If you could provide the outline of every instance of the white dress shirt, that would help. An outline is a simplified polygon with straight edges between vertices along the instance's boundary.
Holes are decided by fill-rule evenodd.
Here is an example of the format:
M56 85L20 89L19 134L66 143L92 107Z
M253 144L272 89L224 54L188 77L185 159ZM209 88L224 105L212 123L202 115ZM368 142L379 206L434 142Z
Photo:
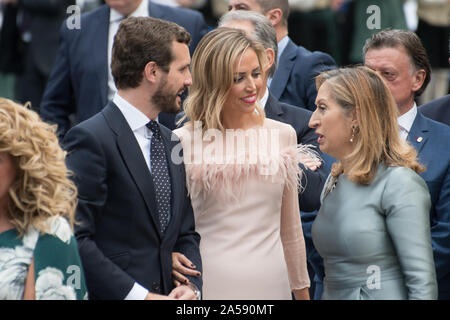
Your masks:
M114 38L118 30L120 23L125 17L114 9L110 9L110 21L108 39L108 100L111 100L113 98L114 94L117 90L114 81L111 70L111 64L112 50ZM139 17L149 17L148 0L143 0L136 10L128 16Z
M264 110L265 110L265 106L267 102L269 94L269 90L267 87L263 96L259 101L259 106Z
M404 140L406 140L413 123L417 114L417 106L415 102L413 106L409 111L408 111L399 117L398 116L398 121L400 132L400 137Z
M150 151L152 132L146 126L150 119L143 113L124 99L117 93L114 93L113 101L117 106L120 110L124 116L134 135L138 143L150 172L151 172Z
M122 113L136 138L150 172L151 172L150 151L150 147L152 132L145 126L150 120L147 116L124 99L117 93L114 93L113 101ZM136 282L133 287L125 298L125 300L144 300L148 293L148 290Z

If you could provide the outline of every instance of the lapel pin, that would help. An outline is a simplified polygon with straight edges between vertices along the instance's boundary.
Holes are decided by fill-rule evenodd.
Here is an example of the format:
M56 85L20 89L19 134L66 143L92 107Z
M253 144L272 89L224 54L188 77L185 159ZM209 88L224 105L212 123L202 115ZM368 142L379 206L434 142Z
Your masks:
M422 137L418 137L416 140L418 141L416 142L420 142L418 143L422 142L423 138Z

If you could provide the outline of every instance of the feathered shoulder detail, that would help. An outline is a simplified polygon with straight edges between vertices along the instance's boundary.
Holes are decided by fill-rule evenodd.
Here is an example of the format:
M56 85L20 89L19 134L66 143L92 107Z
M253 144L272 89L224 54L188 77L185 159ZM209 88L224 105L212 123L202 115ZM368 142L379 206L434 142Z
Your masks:
M240 130L221 132L217 130L209 132L203 135L196 133L193 126L189 125L174 131L182 140L188 190L192 197L197 197L202 194L204 198L211 193L219 193L224 200L239 199L246 187L247 179L257 179L264 183L276 183L284 185L289 189L301 187L300 183L303 172L299 164L307 158L317 159L319 155L308 145L296 145L296 133L293 128L285 124L266 118L264 125L246 130Z

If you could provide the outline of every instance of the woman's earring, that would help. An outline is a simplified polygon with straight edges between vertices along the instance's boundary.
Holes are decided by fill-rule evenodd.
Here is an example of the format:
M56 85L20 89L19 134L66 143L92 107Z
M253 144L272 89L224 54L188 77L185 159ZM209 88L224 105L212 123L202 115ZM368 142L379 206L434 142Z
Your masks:
M352 135L349 141L352 143L353 143L355 135L355 126L352 125Z

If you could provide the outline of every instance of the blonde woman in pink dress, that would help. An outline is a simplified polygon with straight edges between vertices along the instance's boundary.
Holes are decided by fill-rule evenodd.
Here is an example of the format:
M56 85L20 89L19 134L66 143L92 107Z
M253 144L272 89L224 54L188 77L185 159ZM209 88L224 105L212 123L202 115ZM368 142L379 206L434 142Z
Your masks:
M263 110L258 107L257 99L261 89L266 56L263 48L238 29L219 28L206 35L200 42L193 56L192 63L193 84L185 106L186 115L189 120L183 127L174 131L182 142L188 189L191 197L196 223L196 230L201 236L200 249L203 267L203 299L292 299L292 292L296 299L309 299L308 290L310 283L307 272L305 247L300 218L297 192L299 178L302 173L297 163L310 160L315 156L307 147L297 145L295 131L291 126L265 118ZM183 254L173 253L174 277L177 283L186 281L182 274L199 274Z

